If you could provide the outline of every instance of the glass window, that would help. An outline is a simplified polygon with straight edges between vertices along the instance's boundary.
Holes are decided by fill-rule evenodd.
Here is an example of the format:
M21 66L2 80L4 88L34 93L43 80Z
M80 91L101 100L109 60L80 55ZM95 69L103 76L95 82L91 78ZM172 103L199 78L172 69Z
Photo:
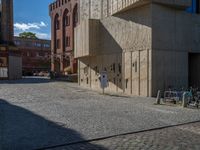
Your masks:
M35 43L35 47L41 47L41 43Z
M50 48L50 44L45 43L44 45L43 43L43 47L46 48Z

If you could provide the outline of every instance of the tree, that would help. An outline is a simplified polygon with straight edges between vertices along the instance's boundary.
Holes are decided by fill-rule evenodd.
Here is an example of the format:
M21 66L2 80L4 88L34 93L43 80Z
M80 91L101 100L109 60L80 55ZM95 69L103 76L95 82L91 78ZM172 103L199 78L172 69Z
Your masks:
M19 36L19 37L24 38L34 39L38 39L38 38L35 33L29 32L22 32L24 33L20 33Z

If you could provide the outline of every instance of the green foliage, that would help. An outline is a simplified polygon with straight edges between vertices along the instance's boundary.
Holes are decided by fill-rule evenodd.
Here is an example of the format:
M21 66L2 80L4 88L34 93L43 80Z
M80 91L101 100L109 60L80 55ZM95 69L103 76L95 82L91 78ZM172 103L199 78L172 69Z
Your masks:
M29 32L22 32L24 33L20 33L19 36L19 37L23 38L34 39L38 39L38 38L35 33Z

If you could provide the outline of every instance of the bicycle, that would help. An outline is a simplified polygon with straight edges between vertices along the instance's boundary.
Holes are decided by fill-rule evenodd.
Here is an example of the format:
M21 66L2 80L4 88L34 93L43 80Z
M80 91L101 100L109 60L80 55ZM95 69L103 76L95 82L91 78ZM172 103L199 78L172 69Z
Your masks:
M193 88L191 87L189 91L187 96L188 96L189 99L188 100L187 105L189 106L193 106L199 108L200 102L200 91L199 93L198 88Z

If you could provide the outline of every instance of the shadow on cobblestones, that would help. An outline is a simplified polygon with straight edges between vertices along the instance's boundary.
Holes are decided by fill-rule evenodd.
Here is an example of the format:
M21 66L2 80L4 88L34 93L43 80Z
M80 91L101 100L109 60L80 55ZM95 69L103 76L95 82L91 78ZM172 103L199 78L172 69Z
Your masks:
M68 145L70 143L85 141L81 134L71 129L65 128L64 125L59 125L32 112L28 110L9 103L5 100L0 99L0 149L2 150L6 149L13 150L18 150L37 149L52 148L56 146ZM106 149L100 146L93 144L89 144L88 146L88 150L91 149L106 150Z
M24 78L17 80L2 80L1 79L0 84L36 84L47 83L52 82L54 81L50 79L45 77L24 77Z

